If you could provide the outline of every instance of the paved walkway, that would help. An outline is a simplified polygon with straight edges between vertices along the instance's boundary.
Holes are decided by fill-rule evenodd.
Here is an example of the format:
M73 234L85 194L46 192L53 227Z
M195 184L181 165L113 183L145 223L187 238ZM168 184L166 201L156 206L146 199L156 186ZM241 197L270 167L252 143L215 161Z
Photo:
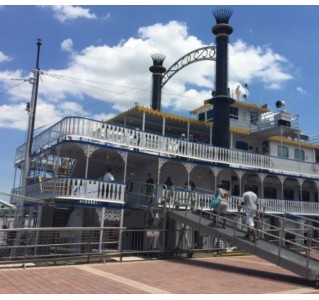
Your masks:
M96 264L86 264L67 266L16 268L0 268L0 294L149 294L268 294L319 294L319 290L314 289L313 283L309 282L290 272L255 256L229 256L227 257L219 257L161 260L133 260L128 258L123 262L111 262Z

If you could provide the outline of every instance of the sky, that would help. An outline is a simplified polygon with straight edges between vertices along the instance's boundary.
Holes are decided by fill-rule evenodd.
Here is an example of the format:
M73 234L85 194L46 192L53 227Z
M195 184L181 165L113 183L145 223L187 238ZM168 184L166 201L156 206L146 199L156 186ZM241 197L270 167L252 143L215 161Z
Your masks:
M31 88L30 79L36 64L37 39L41 37L40 60L41 73L35 120L35 135L67 116L79 116L102 120L106 120L138 104L150 107L151 75L149 68L152 64L151 55L157 53L165 55L164 65L167 69L182 56L198 48L216 44L211 29L215 22L212 11L219 7L218 2L211 1L207 4L174 5L123 5L120 0L118 5L97 5L88 6L84 4L54 5L0 5L0 12L0 154L0 192L11 192L14 180L14 159L16 149L26 141L28 115L25 109L31 98ZM234 30L229 39L229 86L232 91L239 85L248 84L248 101L259 105L268 104L269 108L275 110L275 101L285 100L287 110L300 116L299 125L303 132L309 135L319 135L317 121L319 108L318 69L319 44L318 39L319 17L319 6L303 5L234 5L228 5L233 12L230 22ZM214 89L215 63L211 61L194 63L179 72L165 85L162 96L162 111L193 117L189 111L203 104L204 100L210 98Z

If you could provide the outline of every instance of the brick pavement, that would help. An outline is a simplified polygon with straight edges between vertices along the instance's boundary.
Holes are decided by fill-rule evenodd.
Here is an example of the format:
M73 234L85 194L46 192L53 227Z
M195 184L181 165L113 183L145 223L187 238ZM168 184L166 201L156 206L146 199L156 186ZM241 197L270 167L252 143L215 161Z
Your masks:
M227 257L213 257L186 259L154 260L122 262L111 262L96 264L83 264L69 266L16 268L12 269L0 269L0 294L6 294L264 294L269 293L274 294L278 293L291 294L319 294L319 290L314 289L313 284L288 271L255 256L229 256Z

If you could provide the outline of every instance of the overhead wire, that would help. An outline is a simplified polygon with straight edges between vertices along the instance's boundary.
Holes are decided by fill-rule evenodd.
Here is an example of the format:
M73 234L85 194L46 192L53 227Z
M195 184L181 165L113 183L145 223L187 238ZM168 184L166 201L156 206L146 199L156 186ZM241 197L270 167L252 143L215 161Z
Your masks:
M94 85L83 83L84 82L95 83L95 84L112 86L125 88L129 90L117 93L108 99L111 100L117 97L125 95L133 99L135 98L127 94L133 90L148 92L150 93L151 91L150 89L142 88L140 87L146 84L150 84L150 82L148 81L138 87L133 87L116 84L105 82L96 81L92 80L74 77L64 75L45 72L38 70L40 72L41 82L42 80L42 75L46 76L60 80L62 80L86 87L101 91L115 93L113 90L108 89ZM0 79L1 80L15 80L22 81L4 91L0 91L0 95L5 93L12 89L13 89L25 82L30 82L30 79L21 79L23 78L15 79ZM164 95L187 98L192 99L196 99L196 97L192 97L170 93L161 93ZM136 99L139 104L141 102L145 103L149 103L149 100ZM38 129L45 127L50 124L46 124L44 125L40 125ZM88 106L91 108L96 105L101 105L104 103L96 103L98 104Z
M74 81L73 80L86 81L89 82L93 83L106 85L110 85L118 87L129 88L127 89L134 90L145 91L149 92L151 91L150 89L146 89L134 87L127 86L110 83L104 82L95 81L91 80L78 78L74 77L57 74L47 73L42 72L43 75L45 75L49 76L53 78L64 80L71 82L79 84L81 84L80 82ZM196 97L185 96L172 93L165 93L165 92L161 94L172 96L192 99L196 99ZM87 86L93 88L100 89L105 91L109 91L111 90L101 88L94 86L83 84L81 85ZM126 92L122 92L124 93L119 93L119 95L121 95ZM147 84L149 84L149 81L147 81ZM68 78L73 79L71 80L73 81L70 80Z
M1 91L0 90L0 95L4 94L13 89L19 86L23 83L29 80L22 80L21 78L21 82L20 82L17 84L5 90ZM16 80L18 79L13 79Z

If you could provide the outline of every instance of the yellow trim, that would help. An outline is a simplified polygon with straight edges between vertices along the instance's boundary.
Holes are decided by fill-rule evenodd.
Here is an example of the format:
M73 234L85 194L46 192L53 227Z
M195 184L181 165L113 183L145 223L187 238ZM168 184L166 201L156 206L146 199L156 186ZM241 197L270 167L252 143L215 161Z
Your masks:
M142 106L137 106L137 110L148 113L149 114L155 115L167 118L178 121L183 122L189 122L195 124L202 125L206 127L210 127L211 125L210 126L207 122L199 121L195 119L187 118L185 117L172 114L163 112L161 111L154 110L150 108Z
M212 106L214 105L210 104L206 103L208 104L203 104L203 105L191 111L188 112L192 114L197 114L207 110L210 107L214 107Z
M248 135L250 135L251 134L249 130L247 130L239 128L232 128L231 126L230 131L237 134Z
M267 108L265 108L261 106L251 103L243 101L235 100L235 103L233 104L237 104L241 106L245 106L253 109L260 110L262 112L267 112L271 111Z
M220 33L216 35L216 37L220 37L224 36L225 37L229 37L229 34L224 33Z
M226 27L232 29L233 29L232 26L227 23L219 23L215 25L214 25L213 29L216 28Z
M144 112L151 115L159 116L163 118L165 117L166 118L178 121L187 123L189 122L193 124L201 125L205 127L212 127L211 123L200 121L193 119L180 116L155 110L152 109L144 106L134 106L136 107L130 109L123 113L116 116L109 120L110 121L114 121L120 117L126 115L127 115L131 112L135 111Z
M258 110L265 113L271 111L267 108L265 108L261 106L251 103L243 101L235 100L235 104L234 102L233 106L239 105L237 106L243 106L248 107L253 109ZM197 114L204 111L208 110L209 107L213 107L213 105L211 104L205 104L189 112L192 114Z
M275 136L273 137L269 137L269 140L280 143L292 145L298 146L306 148L315 149L319 149L319 145L316 145L305 142L294 140L289 139L285 137Z

